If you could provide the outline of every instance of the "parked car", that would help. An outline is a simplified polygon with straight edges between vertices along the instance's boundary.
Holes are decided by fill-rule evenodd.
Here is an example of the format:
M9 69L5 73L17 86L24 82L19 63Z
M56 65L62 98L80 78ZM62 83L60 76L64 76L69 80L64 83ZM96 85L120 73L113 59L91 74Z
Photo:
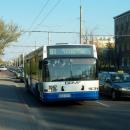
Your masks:
M106 96L110 96L113 100L118 99L120 97L130 97L130 75L128 73L110 72L103 72L99 74L99 82L100 86L99 87L100 93Z
M6 71L8 69L4 66L0 66L0 71Z
M20 79L21 82L25 81L24 80L24 73L23 68L17 68L15 72L16 78Z
M14 73L17 79L20 79L21 82L25 81L24 80L24 74L23 67L19 67L11 66L8 68L10 72Z

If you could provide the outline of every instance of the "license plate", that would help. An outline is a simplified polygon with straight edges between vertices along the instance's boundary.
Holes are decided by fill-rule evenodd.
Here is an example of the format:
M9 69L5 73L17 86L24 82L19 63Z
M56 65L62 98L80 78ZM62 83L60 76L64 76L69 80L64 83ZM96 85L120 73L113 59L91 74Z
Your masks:
M59 94L59 98L68 98L72 96L69 94Z

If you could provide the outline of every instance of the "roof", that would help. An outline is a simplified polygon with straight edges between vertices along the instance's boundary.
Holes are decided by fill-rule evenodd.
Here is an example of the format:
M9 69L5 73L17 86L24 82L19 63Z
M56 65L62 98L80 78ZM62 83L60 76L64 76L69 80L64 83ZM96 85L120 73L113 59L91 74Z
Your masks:
M130 14L130 10L127 11L121 14L114 17L114 19L116 19L125 15L126 15Z
M101 73L108 74L112 75L115 74L113 75L118 74L129 74L122 71L103 71L101 72L100 71L100 75Z

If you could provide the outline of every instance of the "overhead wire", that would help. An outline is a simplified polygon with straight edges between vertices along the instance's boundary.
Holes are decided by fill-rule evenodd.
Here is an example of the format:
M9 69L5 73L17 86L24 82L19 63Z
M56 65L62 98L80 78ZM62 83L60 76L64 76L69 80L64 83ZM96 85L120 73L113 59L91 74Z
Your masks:
M42 7L39 12L35 17L33 21L32 22L31 26L29 27L29 31L30 30L38 19L41 15L43 12L45 8L48 4L50 0L47 0Z
M9 46L16 47L40 47L42 46L32 45L11 45Z
M70 32L68 31L69 32L62 31L64 32L56 31L48 31L44 30L46 31L42 30L33 30L31 31L24 31L22 32L35 33L74 33L79 34L79 32Z
M48 4L50 0L48 0L43 6L40 11L38 15L37 15L33 21L31 27L30 25L29 31L31 29L38 18L39 16L40 18L40 16L44 10L45 8ZM53 7L48 13L45 17L46 19L49 15L57 6L62 0L58 0L54 6ZM23 35L24 34L28 31L22 31ZM31 30L29 33L31 34ZM42 19L42 21L43 21L43 20Z
M47 14L41 21L35 28L35 29L43 23L54 10L61 2L63 0L58 0L55 4L50 10Z

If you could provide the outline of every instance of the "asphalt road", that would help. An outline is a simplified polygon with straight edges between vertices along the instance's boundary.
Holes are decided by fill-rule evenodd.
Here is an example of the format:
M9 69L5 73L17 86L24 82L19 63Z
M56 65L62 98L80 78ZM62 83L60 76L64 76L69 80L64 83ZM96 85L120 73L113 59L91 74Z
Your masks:
M69 102L55 103L46 105L37 100L31 93L26 92L24 88L24 84L19 82L20 81L11 78L12 75L10 76L11 80L9 78L9 72L7 75L7 80L0 80L0 130L130 130L130 100L111 101L110 99L102 99L98 101L73 102Z

